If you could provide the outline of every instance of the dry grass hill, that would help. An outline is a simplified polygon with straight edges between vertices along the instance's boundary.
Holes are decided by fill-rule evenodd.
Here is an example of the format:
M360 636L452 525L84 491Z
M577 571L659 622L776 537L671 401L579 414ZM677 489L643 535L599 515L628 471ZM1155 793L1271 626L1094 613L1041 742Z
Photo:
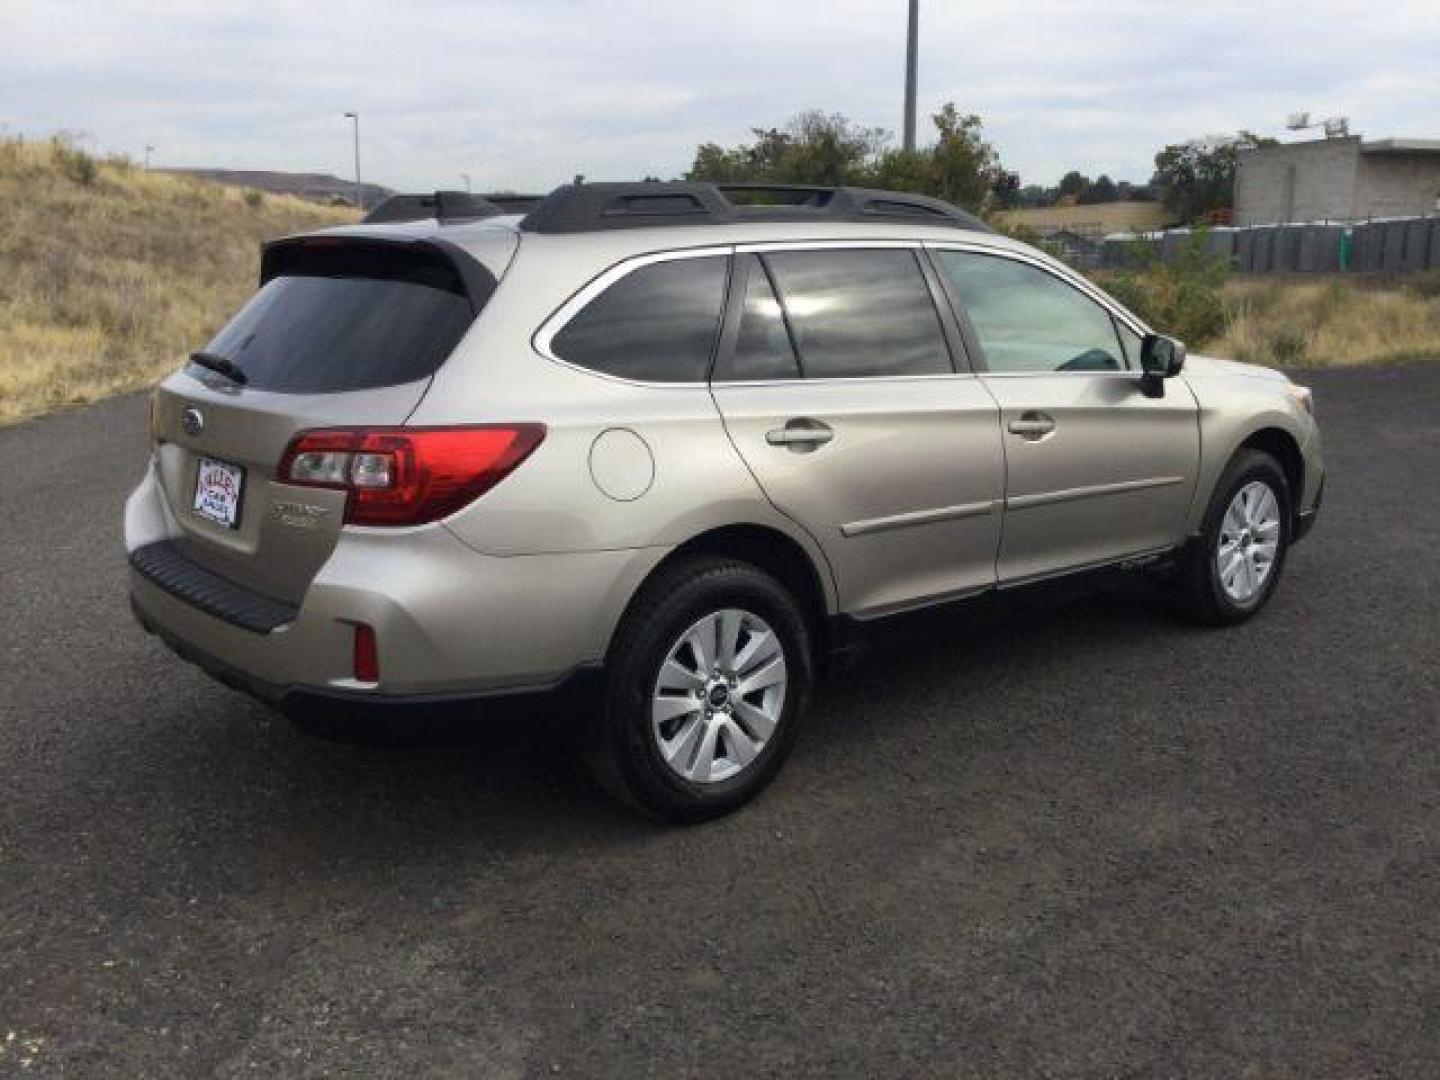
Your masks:
M62 142L0 141L0 424L147 385L179 365L188 352L202 346L256 286L259 243L266 238L353 220L353 210L320 206L292 197L249 192L200 179L146 171L124 160L100 160Z

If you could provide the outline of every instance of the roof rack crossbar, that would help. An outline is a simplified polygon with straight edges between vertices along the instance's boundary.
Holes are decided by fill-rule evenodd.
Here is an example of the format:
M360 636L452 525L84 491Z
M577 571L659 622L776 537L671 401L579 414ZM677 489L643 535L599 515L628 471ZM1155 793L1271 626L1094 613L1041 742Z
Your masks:
M942 200L911 193L843 186L771 183L644 182L630 183L591 183L563 185L539 201L520 223L521 230L539 233L572 233L630 228L768 221L869 221L902 218L976 231L994 231L976 217ZM753 201L743 196L802 195L803 199L779 202Z
M440 221L484 218L503 214L508 211L484 197L461 191L437 191L432 194L403 194L391 196L378 205L363 219L365 223L390 223L423 220L433 218Z

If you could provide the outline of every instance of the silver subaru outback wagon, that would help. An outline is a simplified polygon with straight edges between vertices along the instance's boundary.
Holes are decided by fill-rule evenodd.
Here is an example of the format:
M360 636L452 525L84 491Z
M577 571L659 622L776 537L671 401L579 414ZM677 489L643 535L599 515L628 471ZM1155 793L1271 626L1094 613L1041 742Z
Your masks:
M632 804L677 821L715 816L755 796L780 769L825 659L883 619L1090 570L1146 568L1169 575L1186 610L1206 623L1237 623L1259 612L1277 588L1288 548L1315 520L1325 478L1310 392L1275 371L1190 355L1063 265L942 202L906 194L844 188L746 190L691 183L569 185L520 207L452 193L392 199L362 224L274 241L263 249L259 292L152 397L150 465L125 510L131 598L140 624L217 677L332 733L388 707L404 718L425 705L580 691L598 704L580 741L603 783Z

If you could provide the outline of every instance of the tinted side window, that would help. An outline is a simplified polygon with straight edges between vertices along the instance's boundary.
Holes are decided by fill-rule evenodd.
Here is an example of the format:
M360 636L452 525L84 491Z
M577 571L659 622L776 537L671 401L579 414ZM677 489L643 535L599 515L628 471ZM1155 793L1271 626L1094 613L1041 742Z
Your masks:
M556 355L571 363L607 374L644 381L705 382L721 316L728 263L724 255L669 260L645 265L627 274L589 302L556 335L551 344Z
M763 265L757 256L741 256L746 262L746 285L739 328L728 378L738 380L793 379L800 376L799 366L781 308Z
M938 262L954 287L980 341L989 370L1005 372L1048 371L1109 371L1126 369L1126 362L1110 313L1075 288L1037 267L1005 258L967 252L938 251Z
M904 249L783 251L764 256L781 297L805 378L825 378L949 373L952 369L939 317L914 252Z

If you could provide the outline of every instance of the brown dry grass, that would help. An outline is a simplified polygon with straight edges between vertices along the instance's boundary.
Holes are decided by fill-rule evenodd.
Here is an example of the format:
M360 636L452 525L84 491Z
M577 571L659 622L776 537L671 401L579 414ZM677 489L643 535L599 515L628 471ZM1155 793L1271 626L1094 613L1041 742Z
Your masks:
M354 220L353 210L319 206L286 196L256 195L207 181L144 171L123 160L97 161L60 142L0 141L0 424L152 384L208 340L256 286L259 244L266 238Z
M1287 367L1354 366L1440 359L1440 279L1424 274L1414 279L1382 282L1335 278L1316 281L1254 278L1234 279L1225 285L1226 329L1220 337L1204 344L1200 351L1248 362Z

